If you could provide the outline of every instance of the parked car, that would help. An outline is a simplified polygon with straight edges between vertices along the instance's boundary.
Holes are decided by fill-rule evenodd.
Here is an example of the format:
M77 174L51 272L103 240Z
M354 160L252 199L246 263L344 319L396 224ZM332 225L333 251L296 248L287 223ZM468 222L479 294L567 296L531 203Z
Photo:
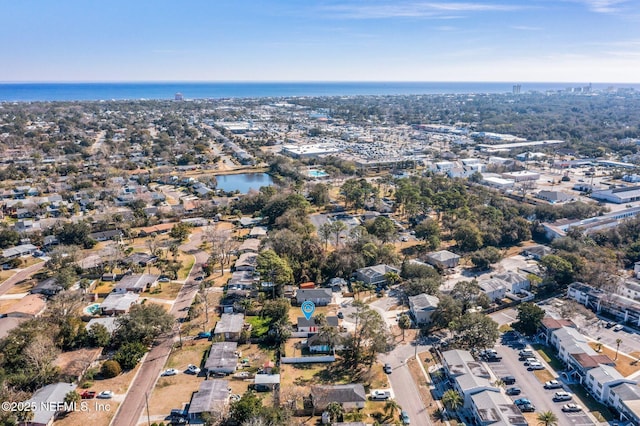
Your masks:
M553 380L545 382L544 387L546 389L555 389L562 388L562 383L556 380Z
M554 402L568 401L572 399L572 394L568 392L563 391L559 391L554 394L553 399Z
M521 389L518 387L511 387L506 390L506 394L509 395L517 395L521 394Z
M511 376L505 376L501 378L501 380L502 382L507 385L511 385L515 384L516 380L515 377Z
M532 357L534 356L534 352L530 349L524 349L519 352L519 356L522 357L526 358L528 357Z
M196 338L197 339L210 339L212 336L211 332L199 332Z
M404 425L409 425L410 423L410 419L408 414L406 411L402 410L400 414L400 419Z
M87 390L81 393L81 398L84 399L92 399L96 397L97 392L93 391L89 391Z
M201 281L205 278L202 276L198 276L193 279L196 281Z
M374 400L388 400L391 396L390 391L386 390L373 390L371 393L371 399Z
M611 328L615 326L616 324L613 322L608 321L607 323L606 321L605 328Z
M100 392L97 396L97 398L104 399L111 399L114 395L112 391L108 390Z
M171 368L166 370L161 374L164 376L173 376L178 374L179 372L178 370L174 368Z
M160 277L158 280L158 282L166 283L171 281L170 278L166 277Z
M200 373L201 369L195 365L191 364L189 364L186 370L187 372L192 374L196 374L196 375Z
M530 357L525 359L524 365L527 366L533 363L539 363L538 359L534 357Z
M618 324L613 327L613 331L616 332L620 331L624 329L624 326L620 324Z
M385 363L383 369L386 374L391 374L392 372L392 368L390 364L389 363Z
M344 315L342 311L340 311L337 313L337 317L340 319L344 319Z
M538 362L535 363L530 363L528 367L529 372L530 371L537 370L542 370L546 368L540 363Z
M521 406L519 406L519 407L522 412L535 412L535 406L532 404L525 404Z
M526 398L519 398L514 401L514 404L518 406L529 404L531 404L531 401Z
M580 405L573 403L569 403L571 404L567 404L563 405L562 410L564 412L578 412L582 411L582 407Z

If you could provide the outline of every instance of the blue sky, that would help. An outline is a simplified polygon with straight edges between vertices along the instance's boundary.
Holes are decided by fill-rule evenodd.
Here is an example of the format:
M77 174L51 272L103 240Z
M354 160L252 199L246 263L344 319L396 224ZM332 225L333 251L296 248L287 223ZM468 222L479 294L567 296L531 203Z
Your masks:
M346 0L342 1L286 0L120 0L98 1L74 0L0 0L0 81L475 81L640 82L640 0L505 0L463 1Z

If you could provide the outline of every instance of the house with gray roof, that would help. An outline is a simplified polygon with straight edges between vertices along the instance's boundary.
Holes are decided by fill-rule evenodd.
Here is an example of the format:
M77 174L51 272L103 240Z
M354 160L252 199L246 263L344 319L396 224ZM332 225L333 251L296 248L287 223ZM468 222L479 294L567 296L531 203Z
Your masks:
M229 382L226 380L215 379L202 381L197 392L194 392L188 409L188 415L189 419L194 420L201 419L202 413L207 413L211 415L216 419L221 419L225 416L228 406L230 392L229 391Z
M128 292L137 293L141 293L157 284L158 275L149 274L135 274L131 275L125 275L116 285L113 290L114 293L123 294Z
M629 421L633 424L640 424L640 388L637 384L623 383L610 386L609 395L609 403L619 414L619 420L624 421Z
M477 283L481 289L487 296L491 301L502 299L505 297L507 289L506 283L500 279L492 278L493 279L483 280Z
M218 373L227 374L227 375L233 373L236 369L238 361L237 342L213 342L209 354L204 366L207 376Z
M332 292L330 288L319 288L315 289L301 289L297 290L296 295L296 300L299 305L306 301L310 301L319 306L325 306L331 303L332 299Z
M526 426L528 423L519 408L504 393L496 392L484 391L471 396L471 409L478 425L483 426Z
M239 256L234 265L233 271L246 271L255 272L257 265L257 261L258 255L257 253L247 252L249 253L244 253Z
M220 320L216 324L214 331L214 338L223 339L226 341L237 341L239 338L244 326L244 314L240 313L223 313Z
M422 293L418 295L409 297L409 302L410 310L417 324L427 324L431 322L431 318L439 303L439 299L435 296Z
M583 385L598 401L606 404L608 401L611 387L623 383L637 385L637 381L633 380L627 379L612 366L606 365L600 365L599 367L588 370Z
M37 283L30 291L31 294L41 294L45 296L53 296L65 289L57 283L57 279L55 277L51 277Z
M454 268L459 264L460 256L456 254L446 250L442 250L427 254L425 257L426 262L434 266L438 267L442 269L449 269Z
M507 292L513 293L515 294L520 292L523 290L530 290L530 280L524 275L520 273L513 271L508 271L503 273L493 275L493 278L500 280L505 284L507 288Z
M464 397L464 407L470 407L471 403L471 397L476 394L484 391L497 392L501 390L490 383L491 376L485 367L483 363L476 361L473 357L470 352L462 350L450 350L442 353L443 365L447 374L453 381L454 388Z
M16 246L12 247L2 250L2 257L6 259L10 259L33 254L37 249L36 245L30 244L23 244Z
M387 280L385 274L393 272L399 275L400 271L398 268L384 264L380 264L378 265L361 268L356 271L356 279L363 282L367 284L372 284L378 286L382 285L387 284Z
M128 313L131 307L138 302L139 294L129 292L127 293L110 293L100 305L100 309L103 315L118 315Z
M48 426L52 425L57 417L64 413L55 409L58 404L62 406L67 393L76 389L77 385L70 383L64 383L60 382L45 386L37 390L30 399L25 402L28 406L34 406L39 408L33 411L34 417L30 420L29 425L38 426Z
M332 402L336 402L340 404L345 411L351 411L357 409L364 408L367 398L365 390L362 384L346 384L344 385L316 385L311 387L311 399L315 410L318 411L324 410Z
M280 374L257 374L254 379L254 385L256 390L274 390L280 386Z

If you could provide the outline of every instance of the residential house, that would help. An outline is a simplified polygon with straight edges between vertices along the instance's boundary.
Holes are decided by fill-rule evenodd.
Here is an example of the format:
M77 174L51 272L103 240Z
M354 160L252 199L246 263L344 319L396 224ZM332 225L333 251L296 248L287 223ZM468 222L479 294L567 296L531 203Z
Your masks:
M57 294L64 289L62 286L57 283L57 279L55 277L51 277L37 283L30 291L31 294L40 294L49 297L53 296Z
M640 327L640 302L617 294L601 290L582 283L577 282L569 285L567 292L567 296L572 299L598 313L605 313L621 322L626 322Z
M446 250L442 250L440 251L434 252L427 254L425 258L426 262L441 269L449 269L454 268L459 264L460 256L456 254Z
M227 375L233 373L236 369L238 361L237 342L214 342L212 345L207 359L204 366L204 370L207 376L218 373Z
M378 265L361 268L356 271L356 279L365 283L380 286L387 284L387 279L384 275L391 272L398 274L400 273L400 269L384 264L380 264Z
M36 246L32 244L23 244L16 246L2 250L2 257L6 259L10 259L32 254L38 250Z
M217 323L214 330L214 338L220 339L224 339L224 341L237 341L239 338L244 326L244 314L240 313L223 313L220 320Z
M33 406L39 408L33 411L33 418L27 423L31 426L51 426L57 417L63 414L62 408L65 397L68 393L75 390L77 385L70 383L65 383L60 382L48 385L41 388L36 391L29 400L25 401L25 406Z
M536 245L527 247L523 250L521 254L525 256L529 256L536 260L539 260L544 257L548 255L553 253L553 250L549 247L545 245Z
M254 384L255 390L259 391L274 390L279 388L280 384L280 374L257 374L254 379Z
M332 293L331 289L327 288L320 288L316 289L299 289L296 293L296 300L299 305L306 301L312 301L315 305L320 306L326 306L332 302Z
M234 271L232 275L227 284L227 295L236 294L248 296L255 287L259 280L255 273L250 271Z
M122 260L123 265L135 265L145 267L156 262L158 258L152 254L144 253L133 253Z
M453 385L463 398L465 407L471 407L471 397L476 394L485 391L496 392L500 392L499 388L492 385L490 381L491 376L485 367L481 362L475 361L470 352L462 350L450 350L442 353L443 366L449 378L453 381Z
M268 228L264 226L254 226L250 231L248 238L252 239L255 238L259 239L267 236Z
M86 324L85 328L89 331L94 324L99 324L105 327L109 334L113 335L117 329L118 326L116 317L102 317L100 318L93 318Z
M421 294L409 297L409 301L410 311L417 324L427 324L431 322L431 318L439 303L439 299L435 296L424 294Z
M249 238L243 241L243 242L237 250L239 254L252 252L256 254L259 250L261 242L261 240L254 238Z
M234 265L234 271L247 271L254 272L256 271L258 254L256 253L244 253L239 256Z
M111 240L119 240L123 235L122 230L111 230L92 233L89 234L89 237L94 240L99 242Z
M10 307L6 314L7 317L18 318L35 318L40 316L46 309L46 300L38 294L31 294L22 298L15 304Z
M627 379L612 366L606 365L602 365L588 371L586 378L583 383L583 386L600 402L607 403L609 399L611 387L624 383L635 385L637 385L637 381Z
M577 327L571 320L565 319L556 319L549 316L545 316L541 321L541 324L538 331L538 337L544 340L548 346L553 332L561 328L566 327Z
M225 417L226 412L228 408L228 404L230 393L228 380L214 379L216 380L206 380L201 382L198 391L193 393L188 409L188 417L193 421L198 419L202 420L202 415L206 413L212 416L216 420L220 420Z
M507 286L503 280L492 278L493 279L483 280L477 283L481 289L487 296L491 301L501 300L506 296Z
M333 353L334 350L339 351L344 350L345 346L344 343L349 336L349 333L340 333L334 337L330 337L321 333L316 333L309 336L306 341L302 341L302 346L307 348L311 354L328 354Z
M524 275L517 272L512 271L508 271L503 273L498 274L491 276L495 279L501 280L506 286L508 292L515 294L519 293L524 290L530 290L530 280Z
M317 318L315 317L308 319L305 317L297 317L297 332L318 333L322 327L317 323ZM337 316L326 316L326 325L330 327L338 327L338 323L339 321Z
M123 294L128 292L137 293L141 293L157 285L158 276L150 274L135 274L131 275L125 275L116 285L113 290L114 293Z
M118 315L128 313L131 307L138 302L139 294L129 292L127 293L110 293L100 305L100 309L103 315Z
M352 411L356 409L364 408L367 398L365 390L362 384L347 384L343 385L315 385L311 387L311 398L315 411L324 411L331 402L336 402L340 404L345 411Z
M471 402L470 407L478 426L526 426L529 424L520 410L509 397L500 392L484 391L471 396Z

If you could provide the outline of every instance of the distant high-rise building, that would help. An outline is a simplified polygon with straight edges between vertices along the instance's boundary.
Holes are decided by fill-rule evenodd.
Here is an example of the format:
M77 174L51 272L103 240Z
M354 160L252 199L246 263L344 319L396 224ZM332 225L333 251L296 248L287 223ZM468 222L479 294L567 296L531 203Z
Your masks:
M521 85L517 84L518 85L513 85L513 89L512 90L513 94L520 94L521 92Z
M174 99L176 101L183 101L184 99L183 94L178 92L178 93L175 94Z

